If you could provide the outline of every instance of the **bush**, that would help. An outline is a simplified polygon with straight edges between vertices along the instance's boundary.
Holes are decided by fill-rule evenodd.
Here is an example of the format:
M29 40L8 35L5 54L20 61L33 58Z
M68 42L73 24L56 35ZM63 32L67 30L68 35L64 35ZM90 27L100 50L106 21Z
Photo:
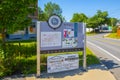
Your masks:
M112 32L115 33L117 32L117 27L115 25L112 29Z
M0 44L0 77L3 76L4 76L4 72L3 59L4 58L3 53L2 46Z
M5 52L7 53L4 53L1 47L0 50L0 76L3 76L15 74L19 74L23 73L26 74L30 72L34 72L36 70L34 69L34 70L30 68L35 68L37 68L32 65L35 65L36 67L36 58L35 58L32 60L29 59L29 57L36 55L36 46L35 44L29 45L31 46L25 45L16 45L9 43L11 44L6 44Z
M4 58L4 54L2 48L0 48L0 77L11 75L16 74L27 74L36 73L36 44L23 45L19 44L7 43L6 46L6 53ZM41 54L41 71L46 71L47 69L47 57L49 56L53 56L58 55L62 53L60 53L55 54ZM99 63L98 59L96 58L88 48L87 51L87 64L89 65ZM83 62L82 58L83 58L82 52L78 52L80 61L79 63L81 67L82 66L82 62ZM67 54L71 54L74 52L71 52ZM63 53L62 54L66 54L67 53Z

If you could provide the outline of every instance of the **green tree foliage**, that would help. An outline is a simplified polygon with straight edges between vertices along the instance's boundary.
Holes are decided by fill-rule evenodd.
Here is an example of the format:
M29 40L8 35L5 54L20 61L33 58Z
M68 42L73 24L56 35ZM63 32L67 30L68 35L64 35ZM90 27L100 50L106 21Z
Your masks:
M6 31L7 33L10 32L15 32L13 31L18 30L22 28L23 29L25 27L29 27L27 26L31 23L31 19L27 16L30 14L33 14L36 9L36 6L37 0L0 0L1 1L0 4L0 28L2 35L2 47L5 54L7 53L6 50L5 40L6 36Z
M112 32L115 33L117 32L117 26L112 26Z
M105 11L98 10L96 14L91 17L88 18L84 13L79 13L81 14L77 13L74 13L72 19L69 21L74 22L83 22L87 23L87 27L90 28L96 29L95 28L102 25L103 24L107 24L108 18L108 13L109 12ZM113 22L114 22L114 21L113 20Z
M87 16L83 13L78 14L80 13L74 13L72 19L71 18L70 22L86 22L87 20Z
M103 12L99 10L98 10L96 14L92 17L90 17L87 21L87 27L95 29L93 28L95 28L102 25L102 24L106 24L108 19L108 12L104 11Z
M39 7L38 10L39 12L38 16L39 14L39 20L42 21L47 21L48 18L46 13Z
M48 3L43 6L45 6L44 10L45 12L48 16L48 17L52 15L53 14L62 15L62 10L58 4L50 2L48 2Z
M55 14L61 17L62 21L65 21L65 19L62 15L62 10L58 4L50 2L48 2L48 3L43 6L45 6L44 10L43 15L45 15L45 20L49 20L48 19L51 15Z
M98 10L96 16L98 17L99 25L106 24L106 23L108 16L108 12L107 11L103 11L103 12L100 10Z
M14 29L15 30L20 29L24 27L27 27L31 21L30 18L26 17L29 16L27 15L31 13L31 14L35 11L36 7L36 1L38 0L2 0L0 4L0 30L8 29L6 30L10 31Z
M115 18L111 18L111 17L107 19L107 24L113 26L111 27L116 26L116 23L119 21Z
M87 27L89 28L93 28L93 29L97 27L98 27L99 23L97 16L96 15L88 19L87 20Z

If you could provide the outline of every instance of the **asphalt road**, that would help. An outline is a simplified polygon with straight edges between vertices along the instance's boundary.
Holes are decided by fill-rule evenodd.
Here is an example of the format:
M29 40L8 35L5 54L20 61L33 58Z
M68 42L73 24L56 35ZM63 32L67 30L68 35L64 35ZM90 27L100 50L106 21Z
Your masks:
M105 34L104 32L103 34L99 34L92 36L87 36L87 45L96 55L101 61L111 72L115 76L117 80L120 80L120 40L117 40L105 38L103 37Z

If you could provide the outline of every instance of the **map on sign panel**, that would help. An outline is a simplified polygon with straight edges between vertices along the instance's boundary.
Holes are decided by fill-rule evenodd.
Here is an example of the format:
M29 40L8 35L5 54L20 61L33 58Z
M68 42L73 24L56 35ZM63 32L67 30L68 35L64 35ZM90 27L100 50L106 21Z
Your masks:
M41 32L41 47L50 47L53 46L51 47L57 46L61 46L61 32Z

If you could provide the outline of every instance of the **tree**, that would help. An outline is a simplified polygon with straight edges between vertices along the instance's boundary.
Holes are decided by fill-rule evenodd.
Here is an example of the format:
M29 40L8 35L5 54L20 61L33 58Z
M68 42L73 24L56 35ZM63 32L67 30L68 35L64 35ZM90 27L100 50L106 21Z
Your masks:
M87 27L95 29L96 28L99 26L103 25L101 24L106 24L108 19L108 13L106 11L102 12L101 10L98 10L96 14L92 17L87 20Z
M87 20L87 16L83 13L78 14L80 13L74 13L72 19L71 18L70 22L86 22Z
M108 16L108 12L107 11L103 11L103 12L100 10L98 10L96 16L98 17L99 25L106 24L106 23Z
M0 29L2 33L2 37L3 49L5 45L5 41L6 31L9 32L13 31L13 29L16 30L26 27L31 23L31 20L28 16L28 14L33 14L36 8L36 6L37 0L1 0L0 5Z
M107 20L107 24L112 27L112 31L113 33L117 32L117 25L116 27L118 21L119 23L119 20L118 19L109 17Z
M39 7L38 9L39 13L38 11L39 15L38 13L39 17L39 20L42 21L47 21L48 18L46 13Z
M13 28L18 29L22 27L27 27L31 21L30 22L30 18L27 17L29 13L30 14L34 13L36 6L36 1L38 0L28 0L30 1L22 0L3 0L0 5L0 29L1 29L5 28L9 30Z
M99 26L99 21L97 16L95 14L94 16L88 19L87 22L87 27L89 28L93 28L93 30L97 27Z
M110 18L112 17L108 18L107 23L109 25L113 27L114 26L116 26L116 23L119 21L115 18Z
M43 6L45 6L44 11L45 16L46 14L47 20L51 15L55 14L61 17L62 21L65 21L65 19L62 15L62 10L58 4L50 2L48 2L48 3Z

